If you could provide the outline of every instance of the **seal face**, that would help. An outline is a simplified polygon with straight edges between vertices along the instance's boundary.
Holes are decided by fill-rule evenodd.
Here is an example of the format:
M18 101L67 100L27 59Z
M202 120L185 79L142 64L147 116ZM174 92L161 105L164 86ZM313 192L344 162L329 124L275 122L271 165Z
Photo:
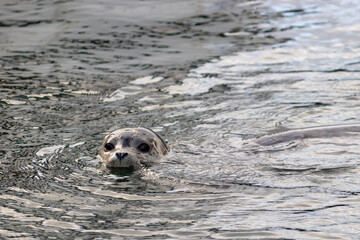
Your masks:
M124 128L112 132L105 137L100 151L100 155L107 168L138 168L142 165L148 166L160 157L168 153L169 149L163 139L157 134L151 130L146 128Z

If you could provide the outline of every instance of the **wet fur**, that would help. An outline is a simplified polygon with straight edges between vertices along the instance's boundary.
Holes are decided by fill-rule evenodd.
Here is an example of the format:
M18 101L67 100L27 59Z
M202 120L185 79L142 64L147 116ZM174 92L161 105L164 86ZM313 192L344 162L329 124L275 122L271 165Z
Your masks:
M138 169L144 166L150 166L157 162L161 156L165 155L169 152L169 148L165 142L158 134L151 130L146 128L125 128L114 131L105 137L100 151L100 156L106 167L111 168L129 168ZM147 152L141 152L138 148L138 146L143 143L150 145L150 150ZM108 143L114 144L115 148L110 151L105 149L105 145ZM120 159L117 155L117 153L127 154L125 157Z
M360 133L360 125L345 125L341 126L319 127L313 128L293 130L288 131L265 136L258 138L254 140L257 144L264 146L272 145L280 143L287 142L299 139L320 138L326 138L344 136L350 135L356 133Z

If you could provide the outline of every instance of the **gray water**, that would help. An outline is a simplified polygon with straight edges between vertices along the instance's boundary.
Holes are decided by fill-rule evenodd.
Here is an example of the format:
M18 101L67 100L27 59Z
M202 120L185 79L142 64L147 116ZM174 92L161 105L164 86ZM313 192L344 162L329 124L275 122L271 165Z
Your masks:
M239 1L204 0L100 1L22 1L5 0L0 3L0 98L1 115L0 238L43 239L47 238L66 239L357 239L360 233L360 194L360 135L300 140L262 147L252 143L251 138L288 130L322 126L334 126L359 123L360 57L359 33L360 29L359 3L350 0L332 1ZM97 156L103 138L107 133L120 127L150 127L165 138L172 151L160 164L137 172L111 172L103 168Z

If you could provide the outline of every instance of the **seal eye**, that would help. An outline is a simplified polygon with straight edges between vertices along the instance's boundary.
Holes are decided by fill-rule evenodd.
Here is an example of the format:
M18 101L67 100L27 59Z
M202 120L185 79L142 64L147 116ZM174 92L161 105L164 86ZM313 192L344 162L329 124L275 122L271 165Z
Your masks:
M110 151L114 149L115 148L113 144L111 143L106 143L104 147L106 149L104 150Z
M144 153L148 152L150 150L150 146L146 143L142 143L138 146L138 150L139 150Z

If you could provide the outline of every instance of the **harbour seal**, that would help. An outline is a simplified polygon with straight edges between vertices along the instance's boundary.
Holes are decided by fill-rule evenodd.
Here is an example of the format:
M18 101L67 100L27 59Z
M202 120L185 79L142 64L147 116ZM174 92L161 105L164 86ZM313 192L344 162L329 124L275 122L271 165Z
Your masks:
M327 138L345 136L351 136L352 134L356 134L360 132L360 125L356 124L354 125L328 126L326 127L316 127L304 129L291 130L289 131L263 136L255 139L255 143L264 146L274 145L280 143L292 141L300 139L321 138Z
M107 168L129 168L138 169L142 166L149 166L161 157L169 152L169 148L163 139L155 132L149 129L140 127L141 128L123 128L112 132L105 137L100 152L100 156Z

